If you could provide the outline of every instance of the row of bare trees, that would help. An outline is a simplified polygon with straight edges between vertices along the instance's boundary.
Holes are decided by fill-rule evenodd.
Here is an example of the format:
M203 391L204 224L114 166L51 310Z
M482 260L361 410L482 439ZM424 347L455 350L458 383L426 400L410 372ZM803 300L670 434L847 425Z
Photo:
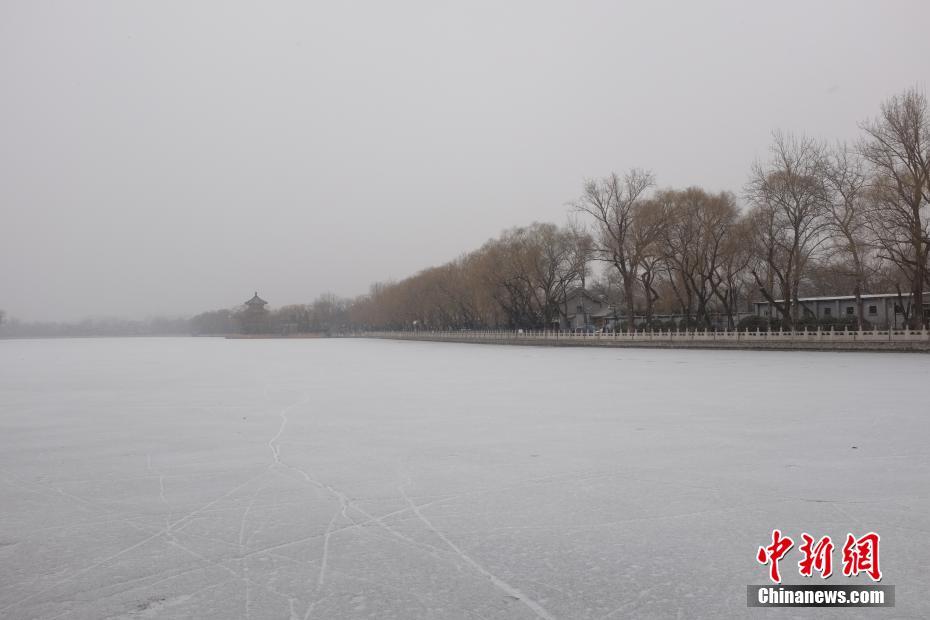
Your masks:
M353 303L349 317L355 325L368 327L481 328L504 326L534 328L550 327L569 311L564 304L570 291L585 284L592 258L592 239L586 232L575 226L560 227L546 222L506 231L499 237L488 242L481 248L444 265L426 270L399 282L378 284L372 287L371 292Z
M652 174L641 170L633 170L622 177L616 174L586 183L582 196L575 204L575 209L587 217L593 232L593 256L608 266L607 278L616 278L627 318L642 314L647 323L653 318L657 303L664 299L664 312L678 314L709 325L712 312L722 310L733 322L745 290L744 270L751 255L746 242L746 223L742 220L734 195L725 192L716 194L694 187L683 190L665 189L646 196L655 183Z
M851 283L851 290L841 292L855 295L861 322L863 294L878 274L898 289L899 305L914 326L926 325L923 300L928 284L928 250L930 246L930 118L925 95L912 89L883 103L879 118L862 124L863 135L854 146L842 144L831 147L809 138L775 133L769 161L755 165L746 191L755 259L750 262L750 272L760 293L790 325L797 322L802 305L798 301L804 282L818 265L830 264Z
M566 298L575 287L593 287L618 305L621 315L648 321L658 314L683 316L697 324L710 325L713 317L723 317L732 326L751 299L768 300L782 323L793 327L802 319L804 294L855 295L862 319L862 294L898 289L901 308L912 325L926 325L922 301L928 284L928 250L930 243L930 119L925 95L913 88L884 102L878 117L861 125L862 135L856 143L831 145L805 136L775 131L768 158L755 163L743 192L744 208L732 192L712 193L696 187L681 190L657 189L653 173L638 169L588 181L573 206L579 222L565 227L539 223L511 230L472 253L399 282L380 284L353 304L349 319L357 325L384 327L435 326L469 328L492 326L546 328L567 315ZM592 278L592 262L604 266L599 278Z
M794 327L805 320L802 297L813 295L852 295L858 300L858 321L862 327L862 294L898 291L898 307L912 326L927 325L922 300L930 282L930 113L924 93L912 88L884 102L877 117L860 125L861 137L852 144L829 144L801 135L775 131L768 156L754 164L741 195L698 188L659 189L651 172L639 169L587 181L572 208L572 221L564 226L541 222L508 230L475 251L402 280L375 284L367 295L348 301L326 295L312 304L280 308L268 315L269 331L329 331L347 328L548 328L565 321L573 313L568 301L577 290L591 291L614 306L623 323L649 324L661 317L682 317L692 326L735 325L752 301L768 301L781 325ZM204 333L233 329L236 313L222 311L194 318L195 329Z

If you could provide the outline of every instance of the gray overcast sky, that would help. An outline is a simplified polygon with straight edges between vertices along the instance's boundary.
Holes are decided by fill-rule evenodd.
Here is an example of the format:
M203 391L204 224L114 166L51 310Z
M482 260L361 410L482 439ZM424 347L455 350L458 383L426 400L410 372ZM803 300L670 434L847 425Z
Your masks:
M77 319L85 316L183 314L236 305L257 290L275 306L308 301L323 291L354 296L378 279L399 278L478 246L503 228L539 220L562 222L584 179L635 166L651 168L662 185L741 190L753 158L764 155L772 128L785 128L829 139L855 139L858 122L876 114L881 100L915 83L926 90L930 61L930 2L490 2L97 2L3 1L0 8L0 308L21 319Z

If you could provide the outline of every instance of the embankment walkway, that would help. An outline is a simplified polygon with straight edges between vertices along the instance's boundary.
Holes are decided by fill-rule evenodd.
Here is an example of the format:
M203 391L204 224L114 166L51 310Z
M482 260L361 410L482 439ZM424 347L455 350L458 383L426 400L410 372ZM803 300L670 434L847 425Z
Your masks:
M340 334L344 337L356 337L485 344L527 345L536 346L562 346L684 348L784 350L864 351L930 352L930 330L890 330L837 331L829 330L804 331L672 330L640 330L610 333L579 333L552 331L484 331L476 330L454 331L371 331Z

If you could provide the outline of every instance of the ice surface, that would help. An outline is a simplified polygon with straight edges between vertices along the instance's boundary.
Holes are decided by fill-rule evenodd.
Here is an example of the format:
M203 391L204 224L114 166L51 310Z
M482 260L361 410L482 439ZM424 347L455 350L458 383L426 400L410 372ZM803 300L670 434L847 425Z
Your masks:
M900 354L541 348L364 340L154 339L0 341L0 618L459 618L930 617L930 405L930 355ZM895 610L747 610L745 585L765 582L767 569L754 561L775 526L792 535L878 531L885 583L898 587ZM801 583L793 554L781 566L788 583ZM837 575L828 583L857 582Z

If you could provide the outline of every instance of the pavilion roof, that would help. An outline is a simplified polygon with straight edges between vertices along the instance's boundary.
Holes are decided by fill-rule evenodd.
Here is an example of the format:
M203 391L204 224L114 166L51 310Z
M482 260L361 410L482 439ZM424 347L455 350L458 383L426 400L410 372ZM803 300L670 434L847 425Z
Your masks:
M247 306L262 306L267 305L267 302L259 297L256 291L251 299L243 303Z

